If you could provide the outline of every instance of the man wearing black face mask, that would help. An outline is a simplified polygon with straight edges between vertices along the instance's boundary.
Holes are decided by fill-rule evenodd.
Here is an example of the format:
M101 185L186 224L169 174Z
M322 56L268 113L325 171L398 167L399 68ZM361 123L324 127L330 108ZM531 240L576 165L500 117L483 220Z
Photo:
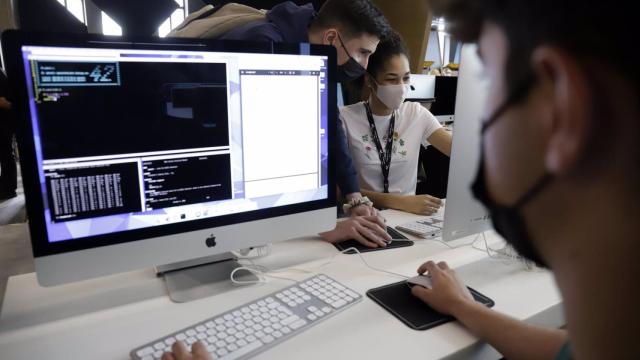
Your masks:
M321 44L334 46L337 52L338 74L338 81L344 83L363 77L370 55L375 51L380 40L390 32L391 28L381 11L369 0L327 0L316 14L311 3L301 6L289 1L275 6L268 12L263 20L256 20L239 26L215 38L221 39ZM337 126L336 153L336 173L338 185L342 194L348 202L348 206L350 218L337 224L336 229L319 234L327 241L334 243L350 239L355 239L370 247L385 246L390 237L386 232L384 221L373 207L371 202L361 195L356 170L354 166L342 126ZM189 24L179 26L172 36L190 36Z
M640 328L640 244L638 240L640 211L640 78L633 41L636 33L626 29L636 21L631 2L567 1L430 0L434 12L450 21L452 33L464 41L477 42L491 86L486 120L483 125L482 163L472 189L475 195L489 210L496 230L525 257L552 270L563 298L568 330L544 329L523 323L476 304L446 263L427 262L418 269L419 274L428 272L432 278L433 288L413 287L413 294L440 312L454 316L474 334L491 345L508 359L640 359L640 348L636 344ZM607 14L607 27L596 26L603 13Z

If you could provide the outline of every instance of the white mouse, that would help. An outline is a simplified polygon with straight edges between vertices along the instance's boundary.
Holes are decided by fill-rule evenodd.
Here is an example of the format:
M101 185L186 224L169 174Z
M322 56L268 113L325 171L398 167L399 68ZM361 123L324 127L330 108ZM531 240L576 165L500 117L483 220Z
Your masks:
M432 280L430 276L424 275L420 275L413 277L406 280L408 284L418 285L430 289L432 288Z

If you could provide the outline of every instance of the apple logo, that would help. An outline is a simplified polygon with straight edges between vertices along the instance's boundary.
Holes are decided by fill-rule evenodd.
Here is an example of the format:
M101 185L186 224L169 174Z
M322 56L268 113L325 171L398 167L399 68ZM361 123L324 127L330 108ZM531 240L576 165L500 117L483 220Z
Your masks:
M210 248L213 247L214 247L218 244L216 242L216 238L212 233L205 241L206 246Z

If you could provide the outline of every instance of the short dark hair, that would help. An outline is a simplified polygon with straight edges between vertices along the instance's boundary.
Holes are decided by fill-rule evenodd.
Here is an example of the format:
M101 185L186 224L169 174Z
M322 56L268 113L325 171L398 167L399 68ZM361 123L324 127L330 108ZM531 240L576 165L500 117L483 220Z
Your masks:
M325 29L335 27L344 32L344 36L350 37L354 36L358 36L364 33L370 34L382 39L390 32L391 28L387 20L381 11L369 0L328 0L323 5L311 25L311 29Z
M636 32L632 30L638 13L632 9L634 2L623 1L605 2L593 0L545 0L527 1L505 0L428 0L436 16L443 16L450 26L449 30L453 35L466 42L476 42L485 22L492 22L503 30L508 40L508 56L506 70L507 82L513 87L533 75L529 59L536 47L545 44L559 47L585 60L594 60L607 64L634 83L636 89L640 89L640 79L637 68L638 58L635 51Z
M383 39L378 45L376 51L370 56L367 69L368 73L374 77L376 77L383 69L387 61L394 56L399 55L404 55L409 59L409 53L406 45L400 34L394 31L391 31L388 36Z

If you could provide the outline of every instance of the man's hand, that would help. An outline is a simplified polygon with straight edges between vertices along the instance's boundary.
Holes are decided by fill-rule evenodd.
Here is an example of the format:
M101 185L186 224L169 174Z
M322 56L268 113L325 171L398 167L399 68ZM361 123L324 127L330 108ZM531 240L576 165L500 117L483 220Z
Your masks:
M442 200L429 195L412 195L408 196L403 196L400 200L399 209L397 209L416 214L429 216L432 215L438 211L442 205Z
M474 302L473 298L466 286L458 279L454 271L450 268L446 262L441 262L436 265L432 260L425 263L418 268L418 273L423 274L428 271L432 281L432 288L428 289L421 286L413 286L412 290L412 294L417 297L437 311L446 315L454 315L455 308Z
M187 348L180 340L172 345L172 352L168 352L164 354L161 359L164 360L213 360L212 356L208 353L205 347L201 342L197 342L192 345L192 349L190 352Z
M386 241L391 240L391 236L386 232L386 226L383 219L378 216L361 216L357 217L351 217L337 223L335 229L327 232L319 234L325 240L331 243L338 243L347 240L354 239L366 246L372 248L382 247L386 246Z
M6 110L10 110L11 108L11 103L3 97L0 97L0 109Z

